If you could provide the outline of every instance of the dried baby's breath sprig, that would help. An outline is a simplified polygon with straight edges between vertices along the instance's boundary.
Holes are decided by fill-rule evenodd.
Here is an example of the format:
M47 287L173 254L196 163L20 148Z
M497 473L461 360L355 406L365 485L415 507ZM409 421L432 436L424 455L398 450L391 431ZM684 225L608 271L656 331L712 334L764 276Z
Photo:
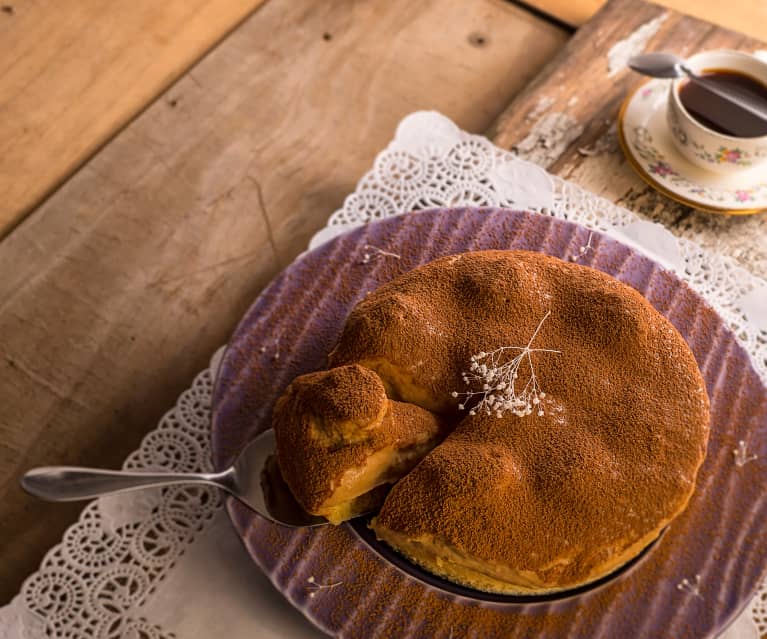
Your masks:
M576 261L580 259L585 256L587 252L593 250L592 243L593 234L594 233L590 232L587 240L587 244L585 246L581 246L577 255L573 255L568 258L572 261Z
M272 360L276 361L280 359L280 342L282 335L281 331L274 340L273 338L271 345L273 349ZM267 352L267 347L264 345L259 348L259 352L263 354Z
M701 579L700 574L696 574L693 580L687 578L681 579L683 580L676 585L677 589L681 591L686 592L696 597L703 599L703 597L700 591Z
M312 574L307 580L307 587L306 587L309 592L309 597L314 598L319 591L326 590L330 590L334 588L343 584L343 581L331 582L323 584L318 582Z
M529 415L535 411L538 416L544 415L542 400L546 398L546 393L542 390L536 377L531 355L533 353L561 353L557 350L532 348L532 344L550 313L549 310L542 319L525 347L511 346L504 346L488 353L482 352L472 356L469 372L463 372L462 379L467 386L478 385L482 390L461 392L453 391L452 396L463 398L458 410L469 410L470 416L482 412L500 417L508 410L519 417ZM529 362L530 376L524 384L519 380L520 366L525 361ZM509 351L520 351L509 361L503 362ZM480 398L478 403L469 408L467 404L476 397Z
M742 467L758 458L758 455L754 454L749 454L745 440L739 440L737 449L733 449L733 453L736 466Z
M376 259L382 257L387 257L399 260L401 256L395 253L389 252L370 244L365 244L364 246L365 252L361 261L361 264L367 264Z

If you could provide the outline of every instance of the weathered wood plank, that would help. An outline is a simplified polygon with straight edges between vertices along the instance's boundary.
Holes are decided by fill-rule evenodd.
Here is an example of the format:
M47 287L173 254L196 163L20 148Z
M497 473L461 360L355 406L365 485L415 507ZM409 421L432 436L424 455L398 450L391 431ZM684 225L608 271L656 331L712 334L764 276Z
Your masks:
M5 0L0 15L0 203L0 237L109 138L264 0L229 0L215 3L208 0L135 0L131 2L96 0L33 1Z
M560 53L530 85L515 98L489 131L494 142L542 165L553 172L607 198L664 224L677 234L733 257L754 273L767 277L767 218L764 214L732 217L695 211L660 194L646 184L634 173L618 146L615 131L617 113L627 92L643 80L626 69L611 68L608 53L612 46L649 24L646 50L665 50L687 55L706 49L729 48L750 51L767 48L765 44L742 35L657 6L632 0L611 0L591 21L581 28Z
M524 4L528 5L570 25L574 27L579 27L588 21L601 7L604 3L604 0L524 0Z
M16 483L21 472L32 466L55 463L118 466L224 341L261 287L295 256L350 191L406 113L423 108L438 108L469 130L483 131L515 94L560 47L569 35L516 7L494 0L466 3L459 0L318 3L311 0L269 1L92 159L76 175L0 243L0 601L9 599L80 507L42 504L22 494Z
M767 22L767 4L762 0L739 0L735 2L724 2L720 0L658 0L658 4L681 13L687 14L725 28L736 30L755 38L764 38L764 26ZM580 26L590 19L604 4L605 0L524 0L524 4L531 6L573 26Z

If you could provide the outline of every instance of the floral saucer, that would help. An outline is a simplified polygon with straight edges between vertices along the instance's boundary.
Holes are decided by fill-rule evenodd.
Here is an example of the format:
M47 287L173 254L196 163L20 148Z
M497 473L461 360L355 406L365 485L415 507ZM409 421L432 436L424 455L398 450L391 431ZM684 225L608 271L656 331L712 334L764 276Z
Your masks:
M694 165L679 153L674 145L666 120L669 80L654 79L645 83L627 97L622 106L618 118L618 128L619 140L626 156L640 177L667 196L689 206L711 212L737 214L753 214L767 208L767 172L762 168L748 169L733 175L722 175L707 171ZM722 147L714 158L719 162L737 162L740 155L738 149Z

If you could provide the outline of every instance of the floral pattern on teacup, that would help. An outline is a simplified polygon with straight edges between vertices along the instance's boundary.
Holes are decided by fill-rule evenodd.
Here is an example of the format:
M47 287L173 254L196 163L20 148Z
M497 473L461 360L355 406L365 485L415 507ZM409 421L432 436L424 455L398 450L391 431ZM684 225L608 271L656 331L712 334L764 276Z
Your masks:
M681 144L685 146L688 144L688 137L681 125L678 114L675 110L670 108L668 111L669 124L673 135L679 142Z
M747 167L752 166L752 161L749 153L737 147L732 148L721 146L713 153L710 152L702 145L693 141L692 145L695 149L694 155L710 164L721 164L726 163L733 164L737 166Z
M767 198L767 182L763 182L748 188L729 189L709 186L694 182L674 169L662 152L655 146L652 136L648 129L643 126L636 126L631 130L632 134L628 140L638 156L643 162L645 170L661 183L666 183L674 187L674 192L680 195L695 196L714 202L721 206L725 207L729 205L739 207L745 202L753 202ZM722 154L733 150L722 147Z
M727 162L737 164L741 162L744 152L738 148L732 149L722 146L717 150L716 159L718 163Z

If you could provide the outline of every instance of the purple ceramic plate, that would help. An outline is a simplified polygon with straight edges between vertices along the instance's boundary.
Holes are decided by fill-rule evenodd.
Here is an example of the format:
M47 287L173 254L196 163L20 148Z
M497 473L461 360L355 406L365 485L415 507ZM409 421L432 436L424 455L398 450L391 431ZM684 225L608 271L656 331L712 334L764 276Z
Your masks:
M250 555L291 603L320 628L332 636L352 638L497 637L510 638L702 638L715 636L741 611L756 588L767 564L767 538L761 532L767 516L767 392L743 348L721 318L687 285L643 255L603 235L593 233L591 247L577 262L599 269L636 288L676 326L691 347L706 380L712 408L712 430L707 454L691 504L639 563L597 587L560 600L524 603L472 597L472 591L455 587L448 592L438 588L439 581L420 580L404 561L399 568L358 524L293 530L272 524L233 500L227 503L229 514ZM216 468L227 467L250 439L269 426L273 403L295 376L322 368L350 310L365 294L403 272L444 255L480 249L528 249L567 259L587 244L590 231L572 223L532 213L492 209L447 209L426 211L382 220L347 233L302 256L271 283L240 322L221 363L213 398L213 452ZM748 453L742 460L733 453L745 441ZM369 246L400 256L385 256Z

